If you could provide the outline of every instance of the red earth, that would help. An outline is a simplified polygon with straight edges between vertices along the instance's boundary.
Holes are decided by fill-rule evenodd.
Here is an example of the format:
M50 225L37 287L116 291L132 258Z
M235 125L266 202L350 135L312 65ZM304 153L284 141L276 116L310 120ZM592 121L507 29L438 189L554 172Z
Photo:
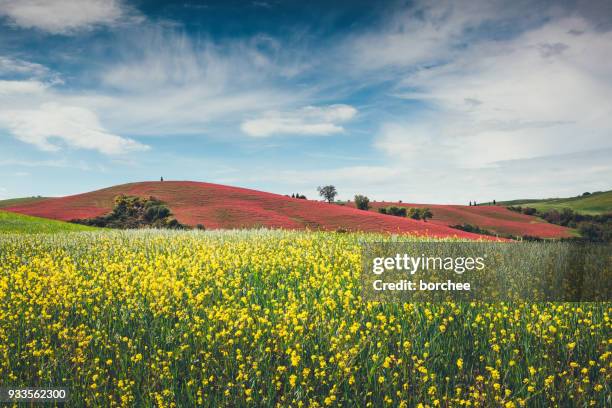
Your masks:
M428 222L439 225L446 226L461 224L471 224L498 234L509 234L515 236L522 236L527 235L545 238L551 238L572 237L571 229L549 223L536 217L526 215L512 211L502 206L473 206L451 205L421 204L389 202L375 202L370 204L373 212L382 207L394 206L401 207L429 207L434 217ZM352 202L347 205L354 206Z
M90 218L107 214L112 210L114 197L121 194L146 197L153 196L165 202L179 222L193 226L201 223L208 229L223 229L260 227L294 229L312 229L399 233L440 237L456 237L472 239L487 238L483 236L452 229L440 222L426 222L380 214L372 211L362 211L349 206L344 206L309 200L296 199L281 195L248 189L208 183L185 181L166 181L162 182L144 182L125 184L77 195L42 200L4 208L7 211L47 218L67 221L80 218Z

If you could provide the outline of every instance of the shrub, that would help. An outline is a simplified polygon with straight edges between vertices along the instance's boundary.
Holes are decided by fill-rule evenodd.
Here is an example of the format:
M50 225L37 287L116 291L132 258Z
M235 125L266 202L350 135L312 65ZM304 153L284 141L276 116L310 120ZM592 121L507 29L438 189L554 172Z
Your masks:
M369 204L370 202L368 197L363 195L355 195L354 199L356 208L357 208L361 210L369 210L370 206Z
M416 220L422 220L426 221L428 218L432 218L433 214L429 208L418 208L414 207L409 209L408 213L408 217L409 217Z
M407 213L406 209L407 208L403 207L389 206L391 207L381 208L377 209L380 213L394 216L398 216L405 217Z
M526 215L534 215L538 212L537 211L535 208L529 207L524 207L526 208L522 208L522 213Z
M118 195L114 201L114 207L110 214L89 219L85 219L71 220L75 223L99 227L115 228L122 229L129 229L147 227L161 228L182 229L187 227L178 222L176 219L170 218L172 214L169 208L161 201L153 197L145 198L134 196Z

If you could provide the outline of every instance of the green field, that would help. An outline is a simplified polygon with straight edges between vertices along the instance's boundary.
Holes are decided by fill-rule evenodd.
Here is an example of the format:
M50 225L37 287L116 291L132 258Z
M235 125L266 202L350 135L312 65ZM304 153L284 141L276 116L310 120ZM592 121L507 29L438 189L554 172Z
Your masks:
M88 231L97 230L95 228L76 224L30 216L3 211L0 211L0 233L60 233L65 232Z
M28 203L43 200L48 198L46 197L37 196L34 196L30 197L26 197L0 200L0 208L4 208L16 205L26 204Z
M598 192L585 196L581 196L566 198L556 198L536 200L537 199L529 199L517 200L498 202L499 205L531 207L535 208L539 211L544 211L554 209L560 210L566 208L570 209L583 214L595 215L605 213L612 212L612 191L606 191L604 192Z

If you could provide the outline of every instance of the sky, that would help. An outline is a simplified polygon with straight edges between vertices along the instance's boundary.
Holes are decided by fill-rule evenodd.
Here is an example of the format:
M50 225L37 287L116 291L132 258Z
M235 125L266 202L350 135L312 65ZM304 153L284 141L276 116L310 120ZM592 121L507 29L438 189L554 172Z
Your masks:
M565 1L481 0L465 1L256 1L0 0L0 199L35 195L56 196L80 193L127 182L150 180L194 180L239 186L282 194L301 193L316 199L316 186L334 184L343 200L362 193L375 200L439 203L573 196L585 191L612 190L612 1Z

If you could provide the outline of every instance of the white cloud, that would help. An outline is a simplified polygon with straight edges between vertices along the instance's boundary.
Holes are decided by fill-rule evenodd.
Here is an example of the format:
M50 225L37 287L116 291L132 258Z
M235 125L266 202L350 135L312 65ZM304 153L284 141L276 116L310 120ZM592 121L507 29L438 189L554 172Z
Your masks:
M19 59L4 56L0 56L0 76L13 75L25 75L29 77L33 76L37 77L45 75L49 73L48 68L40 64L34 63Z
M81 107L65 106L54 103L46 103L36 109L4 110L0 111L0 125L6 128L18 139L26 143L32 144L43 150L50 151L56 151L61 148L56 141L60 141L71 147L96 150L105 154L123 154L131 151L146 150L148 147L130 139L124 138L109 132L103 128L94 112Z
M348 121L353 118L358 111L351 105L337 104L321 107L308 106L298 110L290 112L269 111L259 118L246 121L242 123L241 128L244 132L250 136L257 137L267 137L278 134L283 135L293 134L302 135L327 135L344 132L344 128L338 124Z
M97 25L110 25L116 23L126 16L126 8L121 0L0 0L0 15L4 16L14 25L25 28L35 28L55 34L69 34L80 29L88 29Z
M403 67L413 68L422 65L428 66L445 62L466 45L466 32L478 30L484 22L494 21L501 29L507 21L520 16L521 24L528 24L533 16L526 16L524 10L530 6L530 1L518 0L510 2L503 0L475 0L461 3L451 0L419 0L409 7L392 11L384 21L384 26L353 36L343 47L350 52L347 57L353 60L352 68L357 71ZM520 22L512 22L516 26ZM539 17L545 17L540 12Z
M274 85L274 79L283 74L282 64L260 50L266 46L274 47L268 39L257 38L245 41L231 41L222 48L209 41L194 42L190 38L171 29L153 26L133 28L133 33L116 49L118 56L109 65L103 65L99 72L100 86L96 89L84 89L64 91L63 82L48 74L40 78L32 72L27 79L0 81L0 125L8 129L15 137L46 149L56 149L62 146L49 140L59 138L73 147L93 149L107 153L142 149L142 145L118 135L143 136L201 135L210 133L210 126L220 126L232 129L247 114L254 115L262 111L276 109L285 104L295 104L300 102L305 92L289 92ZM43 128L42 119L50 116L49 108L59 117L54 123L53 134ZM10 62L11 72L16 70L15 65L26 66L25 61L18 64ZM75 107L82 108L79 112L70 111ZM76 119L67 117L77 113Z
M289 90L278 85L278 79L287 75L285 58L274 53L279 46L274 40L259 36L245 40L228 40L223 45L207 40L193 40L184 34L164 27L148 26L137 29L118 46L119 58L99 71L102 88L94 94L83 92L72 100L77 104L92 107L102 118L127 134L150 136L211 134L211 127L222 127L225 138L246 115L255 115L263 111L278 109L283 106L303 103L310 90Z
M34 80L18 80L12 81L4 80L0 80L0 97L5 95L9 95L13 96L17 95L34 94L41 94L47 89L48 85L40 81Z
M608 57L612 54L612 32L597 32L582 18L568 18L554 21L507 41L482 42L466 51L447 64L406 75L398 88L397 95L403 98L423 101L434 109L428 114L417 118L411 123L394 124L395 130L391 133L388 126L382 128L376 145L389 154L401 157L414 151L416 146L431 146L421 160L451 154L452 164L465 167L476 167L503 160L518 159L555 154L566 154L594 147L611 148L612 116L612 63Z

